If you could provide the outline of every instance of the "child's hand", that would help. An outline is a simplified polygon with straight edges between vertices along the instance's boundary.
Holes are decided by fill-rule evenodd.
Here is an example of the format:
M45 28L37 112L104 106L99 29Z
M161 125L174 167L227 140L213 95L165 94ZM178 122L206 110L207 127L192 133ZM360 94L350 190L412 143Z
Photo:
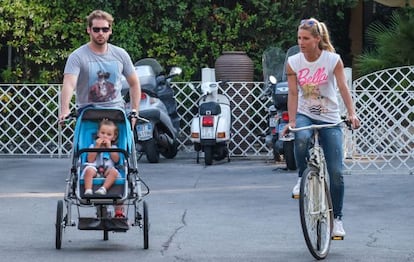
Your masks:
M96 141L96 147L98 148L102 148L106 147L105 144L105 140L101 138L98 138Z
M102 146L102 147L106 148L110 148L111 146L111 141L108 139L103 139Z

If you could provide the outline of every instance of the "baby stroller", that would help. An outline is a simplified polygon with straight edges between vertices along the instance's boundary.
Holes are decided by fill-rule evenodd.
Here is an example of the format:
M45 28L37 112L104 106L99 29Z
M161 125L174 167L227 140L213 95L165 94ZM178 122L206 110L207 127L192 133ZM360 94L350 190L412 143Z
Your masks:
M148 233L149 229L147 204L143 199L149 192L149 187L139 178L134 140L129 119L121 109L91 107L83 110L77 118L75 129L72 156L72 164L69 176L66 182L64 200L58 200L56 218L56 249L61 249L63 232L66 227L77 225L79 230L103 230L103 240L108 240L108 232L125 232L136 225L143 230L143 244L145 249L149 247ZM119 152L120 158L117 168L120 174L106 195L84 195L84 182L81 174L86 162L87 152ZM99 149L89 147L95 140L99 123L104 117L115 122L118 128L117 148ZM114 218L111 210L116 205L124 205L126 218ZM93 178L93 192L103 184L105 178ZM72 205L76 207L78 221L72 220ZM132 212L133 220L128 224L128 217ZM142 186L146 188L143 193ZM86 212L92 208L92 212Z

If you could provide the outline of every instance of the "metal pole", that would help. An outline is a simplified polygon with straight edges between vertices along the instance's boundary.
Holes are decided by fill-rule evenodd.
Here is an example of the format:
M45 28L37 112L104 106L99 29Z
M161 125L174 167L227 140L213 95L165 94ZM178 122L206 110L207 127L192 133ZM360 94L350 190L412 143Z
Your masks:
M12 64L11 65L12 59L12 47L10 46L8 46L8 62L7 64L8 68L11 68Z

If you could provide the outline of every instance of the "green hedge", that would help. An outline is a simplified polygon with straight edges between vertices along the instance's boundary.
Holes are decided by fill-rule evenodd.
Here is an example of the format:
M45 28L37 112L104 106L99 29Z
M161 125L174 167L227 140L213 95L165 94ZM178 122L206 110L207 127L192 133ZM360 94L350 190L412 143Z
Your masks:
M102 9L113 14L115 18L114 30L111 42L124 48L129 52L134 62L145 57L155 57L165 66L180 65L184 70L181 81L200 80L202 67L214 67L214 63L224 50L229 51L240 50L245 51L254 61L256 81L262 81L261 55L268 46L279 46L286 50L296 43L296 29L301 18L313 16L332 24L333 31L340 23L341 34L332 35L334 42L337 35L339 45L348 43L339 38L347 34L346 14L349 7L354 6L358 0L299 0L295 1L285 0L278 1L270 0L229 1L195 0L116 1L112 0L89 1L61 0L48 1L38 0L0 0L0 46L3 51L10 45L13 49L13 58L12 67L1 70L1 82L12 83L61 83L64 64L69 53L88 40L85 28L85 17L94 9ZM340 47L339 50L347 50Z

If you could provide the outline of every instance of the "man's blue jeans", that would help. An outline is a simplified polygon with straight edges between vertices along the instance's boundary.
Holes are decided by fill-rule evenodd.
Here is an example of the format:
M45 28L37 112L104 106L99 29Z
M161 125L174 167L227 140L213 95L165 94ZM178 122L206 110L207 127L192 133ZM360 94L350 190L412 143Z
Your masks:
M343 133L340 126L332 128L319 129L319 140L323 150L327 164L327 168L330 178L330 189L333 206L334 217L342 218L342 212L344 193L343 166ZM295 155L297 166L299 170L299 177L302 177L302 175L307 166L307 161L309 153L309 149L313 130L303 130L295 133ZM317 121L301 114L297 114L296 119L296 127L302 127L314 124L326 124L326 122Z

